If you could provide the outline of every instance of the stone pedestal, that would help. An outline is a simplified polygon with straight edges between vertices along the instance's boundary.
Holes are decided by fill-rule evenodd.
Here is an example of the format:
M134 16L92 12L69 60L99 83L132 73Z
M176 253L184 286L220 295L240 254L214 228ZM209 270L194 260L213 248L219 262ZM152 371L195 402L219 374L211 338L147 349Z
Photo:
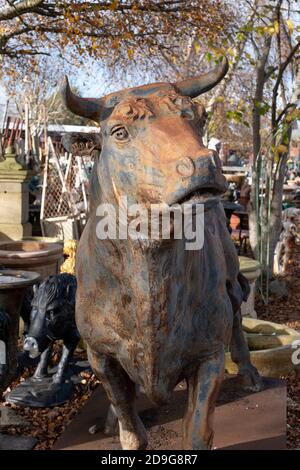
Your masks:
M259 262L253 259L247 257L239 256L240 268L240 272L246 277L249 282L250 286L250 293L247 302L243 302L241 308L242 316L249 316L253 318L258 318L254 307L255 301L255 284L257 279L260 275L261 271Z
M9 148L9 153L5 154L6 159L0 163L0 241L13 240L21 239L25 236L31 235L32 229L29 219L29 196L28 181L31 176L30 172L26 170L16 161L15 156Z

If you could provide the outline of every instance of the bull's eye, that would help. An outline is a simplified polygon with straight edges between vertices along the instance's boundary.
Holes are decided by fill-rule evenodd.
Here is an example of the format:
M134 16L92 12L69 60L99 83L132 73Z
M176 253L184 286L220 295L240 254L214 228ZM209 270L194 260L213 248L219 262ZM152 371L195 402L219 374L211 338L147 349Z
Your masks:
M120 141L124 141L128 140L129 136L129 134L125 127L116 127L111 131L111 135L113 135L116 140Z
M194 113L192 109L188 108L184 108L183 110L182 108L181 115L182 117L189 120L193 120L194 118Z

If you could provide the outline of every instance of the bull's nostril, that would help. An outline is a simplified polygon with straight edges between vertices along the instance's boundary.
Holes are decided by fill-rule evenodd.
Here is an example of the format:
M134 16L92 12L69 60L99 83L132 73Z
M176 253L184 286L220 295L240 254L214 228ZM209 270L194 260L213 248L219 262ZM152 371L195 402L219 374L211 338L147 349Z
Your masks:
M193 175L195 171L195 166L193 160L189 157L185 157L178 162L177 161L176 167L177 173L185 177L189 177Z

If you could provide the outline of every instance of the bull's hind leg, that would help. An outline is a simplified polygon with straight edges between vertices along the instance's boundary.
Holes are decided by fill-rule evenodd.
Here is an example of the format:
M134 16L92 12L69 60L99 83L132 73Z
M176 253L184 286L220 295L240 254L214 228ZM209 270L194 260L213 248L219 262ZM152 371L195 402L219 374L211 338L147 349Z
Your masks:
M142 422L138 415L135 404L135 385L130 379L127 374L117 361L110 357L102 354L95 353L89 350L88 355L89 361L93 370L98 377L102 384L112 405L109 412L116 415L119 423L120 441L123 450L132 450L145 449L147 445L147 436L146 431ZM113 427L114 416L111 416L112 423L109 424Z
M188 392L188 402L186 411L183 422L183 448L186 450L190 449L199 450L204 450L212 448L213 436L213 418L216 399L223 379L224 369L225 354L223 349L210 358L201 363L195 373L187 380Z
M233 361L237 364L238 368L238 375L244 388L253 391L258 391L262 389L263 385L262 379L259 374L257 370L251 363L249 349L245 338L243 333L242 326L242 320L241 311L239 310L234 314L233 323L233 327L230 348L231 357Z

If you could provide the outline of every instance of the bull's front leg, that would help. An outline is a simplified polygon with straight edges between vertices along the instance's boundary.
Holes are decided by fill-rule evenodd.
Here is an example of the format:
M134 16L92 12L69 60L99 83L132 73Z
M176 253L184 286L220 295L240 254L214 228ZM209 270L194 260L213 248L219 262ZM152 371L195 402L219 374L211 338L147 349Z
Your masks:
M190 449L197 450L204 450L211 449L213 441L213 419L215 404L221 383L223 379L224 371L225 356L224 347L223 349L200 364L194 374L187 379L188 393L188 402L186 411L183 422L183 447L186 451Z
M68 366L70 361L79 342L80 338L76 331L71 337L66 340L64 340L62 354L59 364L58 364L56 373L53 375L52 380L54 384L59 384L63 383Z
M234 314L233 323L233 327L230 347L230 351L232 359L238 366L238 376L240 377L243 387L252 391L258 391L262 389L263 385L262 380L257 370L251 363L250 355L248 345L244 336L242 328L242 320L241 311L239 310Z
M115 414L119 423L120 441L123 450L134 450L145 449L147 445L147 438L146 431L142 422L137 413L135 402L136 394L135 385L130 379L127 374L118 362L112 358L103 354L96 353L88 349L88 359L93 370L98 377L102 384L112 405L109 410L110 415L106 424L113 428L115 423L114 418Z
M48 346L42 353L40 359L40 360L33 375L33 380L40 380L48 376L48 366L50 359L51 356L53 343L51 342Z

